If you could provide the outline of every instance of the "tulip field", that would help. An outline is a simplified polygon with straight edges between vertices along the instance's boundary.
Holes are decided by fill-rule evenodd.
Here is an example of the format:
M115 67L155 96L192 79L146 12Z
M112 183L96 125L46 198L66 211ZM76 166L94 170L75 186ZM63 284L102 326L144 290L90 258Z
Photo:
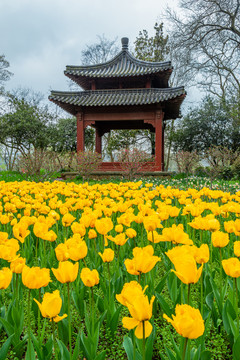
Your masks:
M104 360L142 360L161 359L177 360L240 359L239 307L240 298L240 189L228 191L206 187L180 187L140 181L96 184L57 181L49 182L14 181L10 182L0 181L0 360L34 359L43 360Z

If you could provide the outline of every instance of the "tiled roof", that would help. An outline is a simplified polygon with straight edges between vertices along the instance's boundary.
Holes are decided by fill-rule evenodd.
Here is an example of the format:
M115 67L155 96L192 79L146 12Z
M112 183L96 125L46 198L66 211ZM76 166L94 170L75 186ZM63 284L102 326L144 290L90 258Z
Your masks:
M61 104L68 104L74 106L87 106L85 107L104 106L138 105L153 104L160 103L169 100L174 99L183 95L185 95L185 91L183 87L179 87L175 88L167 88L161 89L157 88L143 89L129 89L107 90L92 90L76 92L66 92L52 91L48 99L61 106Z
M71 78L78 77L101 78L109 78L116 77L114 78L146 75L154 74L168 70L172 70L171 61L163 62L155 62L143 61L139 60L134 57L124 48L120 53L111 60L107 62L101 64L84 66L67 66L64 74Z

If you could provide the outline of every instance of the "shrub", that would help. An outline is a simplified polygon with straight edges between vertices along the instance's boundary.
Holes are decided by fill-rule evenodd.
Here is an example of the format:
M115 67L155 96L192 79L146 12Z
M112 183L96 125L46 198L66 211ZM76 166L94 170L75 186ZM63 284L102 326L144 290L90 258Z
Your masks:
M131 149L123 149L118 153L117 160L119 161L124 177L125 177L129 180L131 180L139 174L147 164L149 161L153 161L153 157L152 157L144 151L135 148Z
M21 154L18 158L16 162L16 169L20 172L27 177L31 177L34 181L42 181L44 180L59 170L59 163L57 158L57 154L53 151L44 149L33 149L27 153Z
M96 171L99 167L101 163L101 156L99 153L88 150L86 151L80 151L74 155L72 163L73 168L77 171L84 181L89 179L90 175Z

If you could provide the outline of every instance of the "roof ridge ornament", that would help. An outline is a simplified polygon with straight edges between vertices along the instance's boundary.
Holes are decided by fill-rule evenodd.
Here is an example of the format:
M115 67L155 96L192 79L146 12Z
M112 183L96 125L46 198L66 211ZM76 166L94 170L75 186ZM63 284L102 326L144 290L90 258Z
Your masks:
M127 37L123 37L121 40L122 45L122 49L123 51L127 51L128 50L128 46L129 40Z

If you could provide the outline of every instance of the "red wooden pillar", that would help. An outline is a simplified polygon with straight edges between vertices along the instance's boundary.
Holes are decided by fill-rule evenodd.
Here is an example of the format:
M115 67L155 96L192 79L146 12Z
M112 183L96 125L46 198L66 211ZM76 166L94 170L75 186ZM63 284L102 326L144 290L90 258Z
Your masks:
M162 171L164 171L164 133L165 127L163 121L162 123Z
M155 121L155 156L156 170L160 171L163 170L163 162L162 164L163 158L163 144L162 125L164 113L160 110L158 110L157 112L156 110Z
M96 129L95 144L95 151L100 154L102 153L102 139L100 135L100 133L98 129Z
M79 112L76 117L77 119L77 151L84 151L85 140L84 137L84 125L83 114Z

